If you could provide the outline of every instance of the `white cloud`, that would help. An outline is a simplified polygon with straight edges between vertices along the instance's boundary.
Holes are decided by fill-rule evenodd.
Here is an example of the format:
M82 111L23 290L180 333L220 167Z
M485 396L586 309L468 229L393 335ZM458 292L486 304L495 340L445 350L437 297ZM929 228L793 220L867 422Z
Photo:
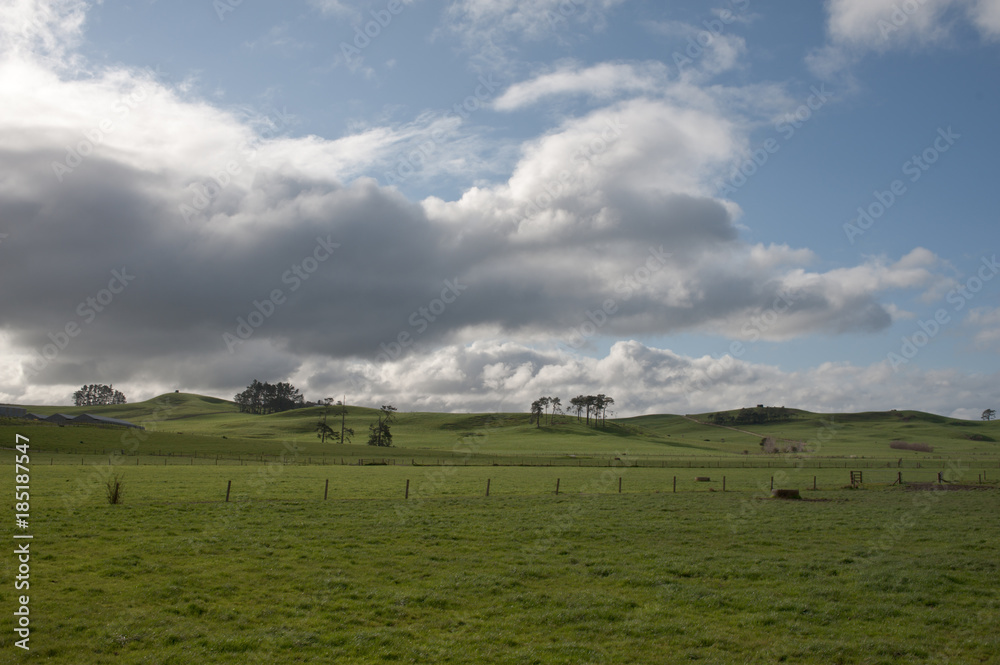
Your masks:
M566 64L549 73L540 75L533 79L512 85L494 102L496 110L509 111L525 108L551 96L584 94L602 100L608 100L622 93L640 93L653 92L663 87L667 68L659 61L637 65L622 63L604 63L581 69L577 64Z
M880 53L899 48L918 48L947 43L952 39L954 25L958 23L970 24L978 30L982 38L992 40L1000 37L1000 0L829 0L827 4L829 44L813 52L806 60L816 75L828 78L841 72L869 52Z
M582 34L599 32L604 29L608 14L625 0L454 0L445 12L448 30L460 36L466 48L477 55L478 66L495 71L509 71L511 56L521 42L535 42L545 39L567 42Z
M5 0L0 6L0 48L4 54L45 58L50 64L57 65L66 58L68 50L77 44L82 34L88 3L83 0Z
M373 404L395 399L407 410L523 411L540 395L559 395L566 402L575 395L602 392L616 398L615 410L621 415L705 412L758 404L790 405L819 412L912 408L947 414L968 404L999 399L995 375L970 377L957 371L921 371L893 372L885 361L862 367L844 363L826 363L808 370L790 372L726 354L715 357L687 357L632 341L616 342L604 357L580 357L556 350L543 351L508 342L482 341L466 345L451 346L423 354L409 354L392 363L363 365L332 360L301 372L298 384L322 394L347 391L356 401ZM343 376L346 372L355 376L354 382L325 383L327 376ZM429 382L418 377L433 377Z
M1000 350L1000 308L979 307L969 311L966 320L966 324L976 329L974 341L978 348L986 350Z

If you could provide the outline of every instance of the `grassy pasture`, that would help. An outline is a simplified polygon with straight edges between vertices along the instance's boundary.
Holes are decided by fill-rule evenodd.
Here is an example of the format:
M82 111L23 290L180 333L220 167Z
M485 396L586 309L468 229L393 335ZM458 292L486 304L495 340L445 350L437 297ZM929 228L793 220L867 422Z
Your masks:
M704 423L710 415L624 418L599 431L568 417L538 429L522 414L400 414L393 449L321 444L313 432L320 408L263 416L240 415L229 401L171 393L148 402L117 407L53 408L47 412L95 412L147 425L146 433L90 427L0 424L0 440L12 443L16 432L31 437L32 652L17 654L17 661L56 663L379 663L980 663L1000 660L1000 561L995 552L1000 533L1000 438L996 423L966 422L913 412L822 415L798 411L787 421L731 430ZM992 488L966 492L914 491L892 484L900 471L906 483L933 482L941 470L951 479ZM810 444L806 455L762 455L757 444L763 435ZM114 472L125 477L125 505L109 506L102 485ZM350 406L347 422L362 443L374 411ZM802 489L805 501L767 500L772 476L776 486ZM934 445L933 454L888 448L893 439ZM15 556L0 557L0 574L9 582L15 574ZM864 469L864 489L846 489L850 469ZM15 590L0 584L0 608L13 610ZM0 475L0 494L13 496L13 472ZM14 451L0 449L0 464L12 470Z
M456 468L422 495L415 476L409 502L402 498L403 467L149 466L125 468L126 504L109 507L100 495L101 467L52 464L33 471L32 651L17 660L52 663L228 663L371 662L520 663L967 663L990 662L999 654L1000 580L995 544L1000 536L1000 492L913 492L895 488L806 492L814 501L757 501L751 491L697 492L693 481L676 494L662 491L662 472L652 469L601 469ZM558 496L543 489L558 472L566 490ZM0 586L0 607L15 601L10 585ZM482 497L484 474L493 474L496 490ZM12 579L14 562L0 557L3 577ZM225 479L235 480L232 501L224 503ZM331 499L322 501L322 480L331 477ZM630 491L617 495L618 474ZM6 474L0 491L12 490Z

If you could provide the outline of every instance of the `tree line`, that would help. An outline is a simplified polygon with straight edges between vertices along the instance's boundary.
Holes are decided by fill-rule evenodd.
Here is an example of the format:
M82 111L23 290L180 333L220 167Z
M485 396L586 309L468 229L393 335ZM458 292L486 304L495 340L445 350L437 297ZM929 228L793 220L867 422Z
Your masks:
M79 406L112 405L127 404L126 396L120 391L113 389L113 386L101 384L91 384L82 386L80 390L75 391L73 395L74 405Z
M724 412L715 413L708 416L715 425L727 425L736 424L740 425L753 424L759 424L788 420L792 415L790 410L783 407L766 407L760 406L755 408L742 408L734 415Z
M579 422L583 414L588 427L591 423L592 415L595 427L599 424L605 426L608 407L615 403L613 398L604 394L597 395L579 395L570 399L570 411L575 413ZM547 419L548 424L552 424L553 417L557 414L562 414L562 403L560 397L543 396L534 401L531 405L529 422L536 424L536 428L540 427L543 420Z

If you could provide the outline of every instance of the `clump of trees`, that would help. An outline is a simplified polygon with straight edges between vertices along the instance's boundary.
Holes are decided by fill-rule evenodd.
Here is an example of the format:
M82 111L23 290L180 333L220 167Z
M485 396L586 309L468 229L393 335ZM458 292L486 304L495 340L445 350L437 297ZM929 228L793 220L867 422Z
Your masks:
M914 443L902 441L893 441L889 443L890 448L907 450L930 453L934 451L933 447L925 443Z
M391 425L395 418L396 408L391 405L382 405L380 408L377 422L369 425L369 434L368 445L384 447L392 447L392 440Z
M115 405L128 403L126 397L122 392L113 389L113 386L100 384L83 385L80 390L74 392L73 397L75 406Z
M735 415L725 412L714 413L709 416L713 423L717 425L733 425L760 424L781 421L790 419L792 415L790 410L783 407L771 407L760 406L753 408L742 408Z
M529 422L535 423L536 427L540 427L542 421L547 417L548 424L552 424L553 417L558 413L562 414L561 403L561 399L557 397L543 396L533 402L531 406ZM551 405L551 414L548 412Z
M254 379L247 389L235 395L234 400L239 408L240 412L262 415L304 407L304 399L299 390L289 383L283 383L271 384L266 382L262 383Z
M614 399L604 394L597 395L578 395L570 400L570 410L575 412L579 422L582 414L585 414L586 424L590 426L592 415L595 428L597 425L605 426L608 407L614 404ZM529 422L536 424L536 427L540 427L542 422L547 420L547 424L552 424L555 415L563 413L561 398L544 396L531 403Z
M609 406L613 405L615 402L613 398L604 394L596 395L578 395L570 400L571 408L576 414L579 421L581 414L584 414L586 424L590 425L591 418L592 414L595 428L599 423L602 427L606 424L607 411Z

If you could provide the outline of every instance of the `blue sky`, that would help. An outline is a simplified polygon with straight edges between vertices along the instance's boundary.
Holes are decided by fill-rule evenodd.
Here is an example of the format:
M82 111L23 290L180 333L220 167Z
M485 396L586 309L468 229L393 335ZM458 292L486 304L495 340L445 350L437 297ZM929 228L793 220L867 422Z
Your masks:
M705 411L765 402L825 411L906 407L971 418L999 402L1000 280L993 280L1000 39L1000 1L990 0L668 3L615 0L523 0L232 2L104 2L17 0L4 7L0 83L8 101L0 115L0 272L8 289L0 329L0 401L63 404L82 383L113 383L137 400L176 388L228 397L252 380L292 380L311 399L347 392L354 403L392 402L405 409L522 410L538 395L601 392L614 395L620 414ZM119 293L100 292L123 266L136 274ZM88 321L87 297L104 298ZM858 226L859 207L873 218Z

